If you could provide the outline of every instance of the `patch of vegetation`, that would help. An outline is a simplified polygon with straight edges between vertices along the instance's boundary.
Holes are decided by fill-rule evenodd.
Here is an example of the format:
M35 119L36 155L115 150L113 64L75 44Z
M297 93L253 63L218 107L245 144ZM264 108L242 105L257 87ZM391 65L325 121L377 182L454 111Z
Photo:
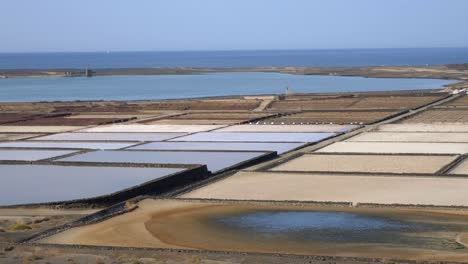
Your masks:
M14 231L21 231L33 229L28 225L20 223L16 223L12 225L9 228L9 230Z

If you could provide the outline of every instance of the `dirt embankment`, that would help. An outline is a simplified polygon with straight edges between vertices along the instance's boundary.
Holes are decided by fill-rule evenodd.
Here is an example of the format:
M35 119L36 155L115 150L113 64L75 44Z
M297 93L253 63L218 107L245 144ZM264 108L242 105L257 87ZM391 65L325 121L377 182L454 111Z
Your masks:
M434 66L397 66L349 67L249 67L227 68L202 68L186 67L164 68L123 68L101 69L93 69L93 75L98 76L123 75L167 75L190 74L220 72L272 72L307 75L325 75L348 76L356 76L382 78L425 78L448 79L468 80L468 64L458 64L454 65ZM83 69L48 69L26 70L21 69L5 70L0 70L0 76L9 78L18 77L37 77L60 76L74 77L75 76L84 76Z

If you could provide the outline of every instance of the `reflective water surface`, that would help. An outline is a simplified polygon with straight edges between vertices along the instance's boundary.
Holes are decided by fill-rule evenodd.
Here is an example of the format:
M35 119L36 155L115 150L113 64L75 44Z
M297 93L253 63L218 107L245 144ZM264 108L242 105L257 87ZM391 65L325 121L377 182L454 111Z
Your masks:
M226 152L192 151L94 151L61 159L60 161L94 162L115 163L140 163L163 164L192 164L207 165L208 169L213 172L218 171L233 166L237 164L260 156L266 154L263 152Z
M182 171L184 169L174 168L141 168L78 166L33 165L0 165L0 205L7 205L33 203L40 203L80 199L89 198L109 194L165 176L174 173Z

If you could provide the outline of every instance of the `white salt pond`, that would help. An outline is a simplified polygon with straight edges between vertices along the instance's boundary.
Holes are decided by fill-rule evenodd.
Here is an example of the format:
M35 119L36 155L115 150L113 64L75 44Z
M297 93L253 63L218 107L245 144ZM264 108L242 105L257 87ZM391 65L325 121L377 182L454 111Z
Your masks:
M169 139L185 135L185 133L94 133L65 133L50 135L32 139L33 140L52 140L75 141L160 141Z
M206 131L220 128L226 125L178 125L164 124L154 125L132 124L127 125L117 125L101 126L80 130L80 132L98 132L121 133L135 133L139 132L148 133L170 133L174 132L179 133L192 133Z
M48 142L36 141L14 141L10 142L0 142L0 147L5 148L52 148L75 149L119 149L131 146L136 144L135 142L131 143L115 142L54 142L46 141Z
M117 163L138 163L161 164L190 164L207 165L209 171L216 172L231 167L243 162L260 157L267 152L225 152L203 151L94 151L61 159L58 161L81 162Z
M405 153L428 154L461 154L468 153L468 143L420 143L410 142L406 143L396 142L337 142L316 151L318 152L339 153Z
M269 200L282 201L286 200L303 201L339 202L366 203L391 204L425 205L454 206L468 206L468 196L465 192L468 188L468 179L464 178L437 177L394 176L356 175L322 175L310 173L256 172L239 172L233 175L180 196L182 198L213 199L256 200Z
M302 143L261 143L253 142L249 143L237 142L178 142L172 141L170 142L153 142L129 148L129 149L142 150L222 150L249 151L275 151L279 154L290 151L306 144Z
M36 161L44 159L47 159L64 155L70 154L76 152L72 150L27 150L7 149L0 149L0 160L7 161Z
M130 168L122 167L68 166L46 165L0 165L0 182L0 205L7 205L54 202L90 198L110 194L153 180L175 173L183 171L185 169L175 168L138 168L134 167Z
M230 126L216 130L215 132L310 132L319 132L338 133L345 132L358 127L353 125L260 125L253 124L249 125L238 125Z
M363 133L346 140L352 142L425 142L429 143L434 142L459 142L468 143L468 133L452 132L388 132L370 132L366 133Z
M413 123L409 124L386 124L382 125L377 128L378 131L391 132L468 132L468 124L452 123L433 123L429 124L423 123Z
M316 142L335 135L334 133L283 133L267 132L263 133L251 132L244 133L240 132L203 132L199 133L182 137L169 141L197 141L220 142Z
M380 173L435 173L451 162L455 160L457 156L441 155L434 156L422 155L360 155L347 154L343 155L323 154L307 154L291 160L271 169L273 171L292 171L315 172L357 172Z

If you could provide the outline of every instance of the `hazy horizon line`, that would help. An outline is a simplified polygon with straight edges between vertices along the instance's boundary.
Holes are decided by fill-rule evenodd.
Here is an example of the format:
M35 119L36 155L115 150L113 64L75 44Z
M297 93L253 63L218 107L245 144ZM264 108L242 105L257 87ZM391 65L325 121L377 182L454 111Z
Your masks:
M455 49L468 48L468 46L454 46L440 47L428 46L426 47L384 47L372 48L368 47L364 48L311 48L285 49L281 48L275 49L208 49L168 50L105 50L83 51L75 51L71 50L67 51L18 51L0 51L0 54L15 54L48 53L125 53L136 52L134 53L143 52L195 52L225 52L248 51L309 51L318 50L316 51L325 50L370 50L409 49Z

